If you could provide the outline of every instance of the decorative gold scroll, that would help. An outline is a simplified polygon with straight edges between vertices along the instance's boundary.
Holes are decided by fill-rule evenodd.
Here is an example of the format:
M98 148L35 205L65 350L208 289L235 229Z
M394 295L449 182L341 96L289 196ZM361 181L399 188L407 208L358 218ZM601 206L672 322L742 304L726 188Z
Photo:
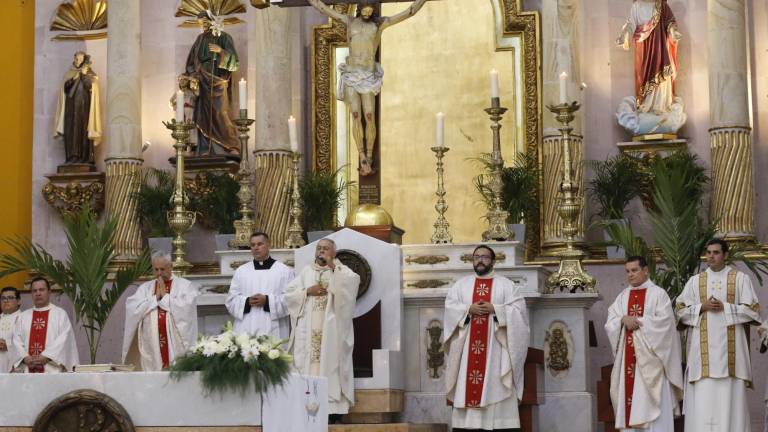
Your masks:
M68 33L56 35L53 40L89 40L106 38L107 34L106 31L97 31L107 29L107 0L74 0L71 2L66 2L59 5L50 27L50 31L62 31Z
M182 0L181 4L178 8L175 14L176 17L192 17L192 19L185 20L179 27L198 27L196 19L199 13L210 9L213 14L217 16L225 16L235 14L246 13L246 6L239 0ZM243 23L244 21L235 17L230 17L223 20L224 25L230 25Z

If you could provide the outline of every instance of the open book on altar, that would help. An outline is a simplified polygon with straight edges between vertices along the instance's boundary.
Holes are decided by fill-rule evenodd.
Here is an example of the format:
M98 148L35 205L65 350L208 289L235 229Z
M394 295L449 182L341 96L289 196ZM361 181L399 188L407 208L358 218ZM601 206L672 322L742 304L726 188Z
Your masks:
M74 372L131 372L135 370L135 366L131 364L126 365L120 364L113 364L92 364L76 365L74 368Z

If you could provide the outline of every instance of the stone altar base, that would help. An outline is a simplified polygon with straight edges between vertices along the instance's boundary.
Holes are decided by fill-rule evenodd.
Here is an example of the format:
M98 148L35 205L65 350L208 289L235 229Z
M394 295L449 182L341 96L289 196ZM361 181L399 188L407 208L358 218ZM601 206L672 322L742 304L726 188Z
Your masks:
M392 423L390 424L352 424L330 425L329 428L329 432L448 432L448 426L443 424L420 424L398 423Z

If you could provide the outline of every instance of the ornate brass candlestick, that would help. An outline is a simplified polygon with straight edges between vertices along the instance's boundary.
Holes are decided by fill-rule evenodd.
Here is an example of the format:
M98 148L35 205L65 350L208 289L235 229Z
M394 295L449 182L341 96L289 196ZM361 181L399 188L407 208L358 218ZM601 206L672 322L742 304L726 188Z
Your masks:
M250 237L254 230L254 224L252 206L252 202L254 197L253 184L253 170L250 164L248 150L248 134L250 126L255 120L247 118L247 110L240 110L240 117L234 121L239 132L240 148L241 159L239 171L236 175L236 179L240 186L238 196L240 203L240 207L241 219L234 221L235 237L228 244L230 248L241 249L246 249L250 247Z
M493 150L491 156L492 169L489 186L493 195L493 208L488 211L486 217L490 226L487 231L483 233L483 241L502 241L511 240L514 236L508 229L507 223L508 213L502 206L502 173L504 162L501 153L500 137L501 121L503 115L507 110L507 108L501 107L499 98L492 98L492 107L484 110L490 117L492 123L491 127L493 135Z
M563 150L563 180L560 186L561 195L558 204L558 214L564 222L563 233L565 239L566 249L559 253L561 259L559 269L548 278L546 283L547 293L553 293L557 291L567 291L573 293L580 289L585 292L596 292L596 280L582 268L581 260L585 257L585 253L574 246L577 230L577 222L580 212L582 203L578 194L579 186L574 180L574 176L570 150L572 128L569 124L574 118L574 113L581 107L577 102L548 106L549 110L555 114L557 121L562 124L561 130Z
M434 224L434 231L430 241L434 244L447 244L452 243L452 237L449 231L449 224L444 215L448 208L445 198L446 192L444 186L443 174L444 170L443 158L445 153L449 151L449 148L444 146L431 147L431 151L435 152L437 160L437 189L436 194L438 198L435 207L438 214L438 218Z
M290 211L291 219L291 223L288 232L288 237L286 241L286 248L300 248L306 244L302 236L303 231L301 225L301 221L302 211L300 203L300 197L298 185L299 166L299 161L301 156L298 152L294 152L292 158L292 184L291 207Z
M170 201L173 209L166 214L170 228L176 235L172 242L173 248L172 254L173 258L172 266L174 275L182 276L193 266L184 259L186 254L185 247L187 242L182 236L195 222L196 217L195 212L185 210L188 198L184 190L184 153L188 145L190 130L195 126L190 122L178 122L173 120L163 124L172 131L172 136L175 140L174 148L176 152L176 179L174 191Z

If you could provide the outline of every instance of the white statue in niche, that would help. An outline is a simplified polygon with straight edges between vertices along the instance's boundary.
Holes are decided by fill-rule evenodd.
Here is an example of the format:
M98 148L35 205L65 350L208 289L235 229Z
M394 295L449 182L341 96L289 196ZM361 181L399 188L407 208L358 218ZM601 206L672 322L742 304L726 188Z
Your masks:
M634 0L627 20L616 43L625 50L629 50L631 40L635 42L634 78L636 95L623 98L616 114L619 124L635 136L656 134L675 135L686 120L682 98L675 95L675 85L678 69L677 46L682 36L677 29L676 20L666 0Z

